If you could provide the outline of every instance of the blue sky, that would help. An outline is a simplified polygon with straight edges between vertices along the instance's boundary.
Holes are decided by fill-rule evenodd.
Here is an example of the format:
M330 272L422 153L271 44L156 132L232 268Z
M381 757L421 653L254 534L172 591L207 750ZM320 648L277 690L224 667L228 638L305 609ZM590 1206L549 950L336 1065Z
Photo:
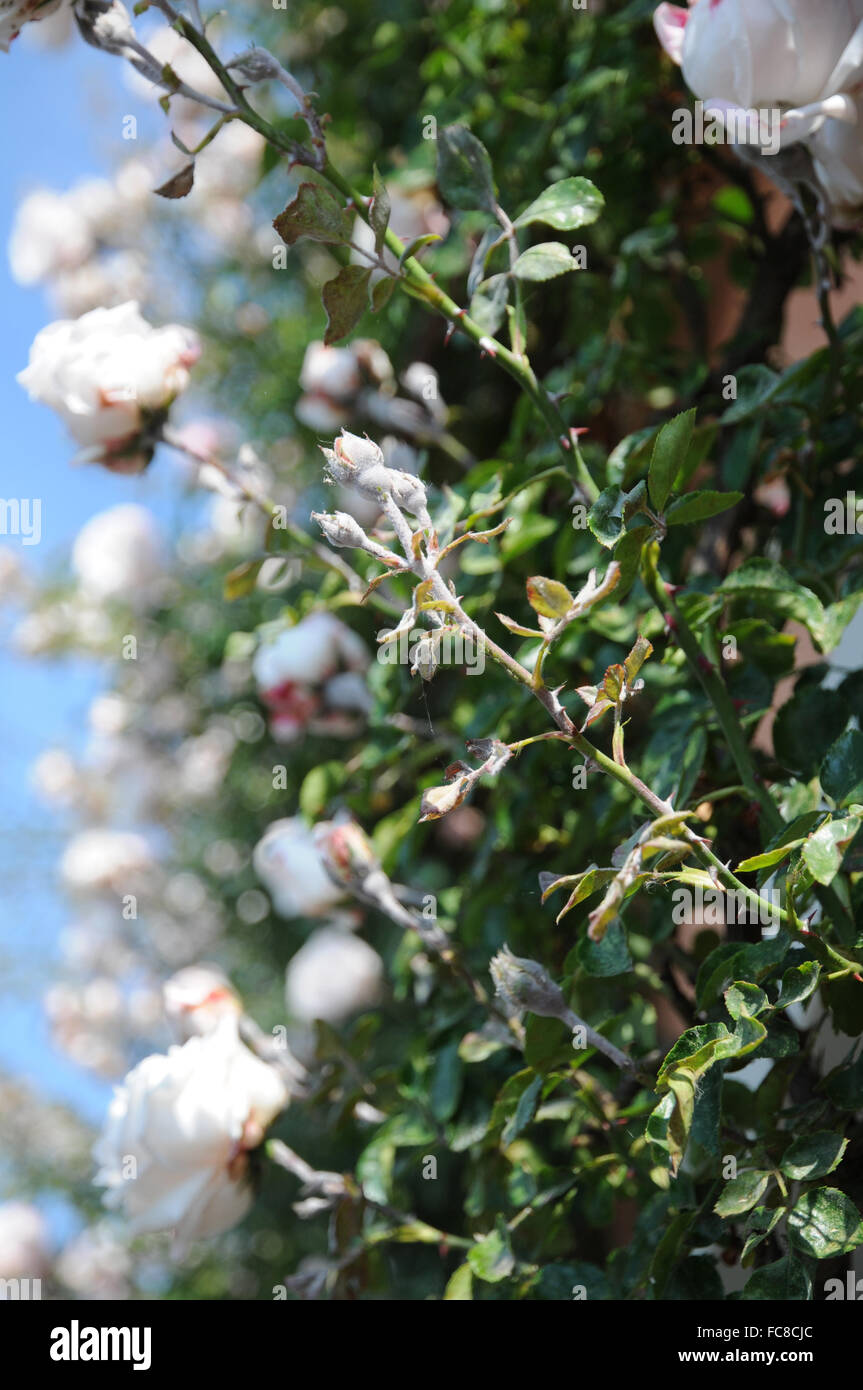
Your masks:
M0 189L0 421L0 497L42 499L42 540L39 546L23 546L16 536L0 538L36 569L64 562L70 542L81 525L96 512L125 500L143 503L167 519L171 493L162 468L155 477L122 480L96 468L71 468L71 448L52 412L29 401L14 376L27 363L30 341L53 316L41 291L14 285L8 272L5 249L17 200L37 183L64 190L80 178L107 172L120 130L116 103L133 112L141 106L120 81L118 61L87 47L75 36L62 49L47 51L20 38L0 60L0 127L5 133ZM101 1118L110 1088L80 1071L52 1047L40 1006L41 992L57 969L56 938L69 916L56 887L56 864L64 839L62 823L30 793L27 770L46 745L82 746L88 706L103 680L98 670L83 662L20 661L0 643L0 720L4 751L0 797L0 1067L28 1080L50 1097L71 1101L94 1121Z

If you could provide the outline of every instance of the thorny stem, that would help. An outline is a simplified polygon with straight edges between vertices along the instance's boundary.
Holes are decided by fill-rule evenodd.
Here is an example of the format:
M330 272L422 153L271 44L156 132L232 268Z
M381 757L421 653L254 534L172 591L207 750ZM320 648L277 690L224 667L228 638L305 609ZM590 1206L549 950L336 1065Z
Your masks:
M398 260L402 271L400 283L438 312L451 324L459 328L518 382L548 426L568 467L574 458L579 487L589 502L594 502L600 493L578 449L573 449L571 436L556 403L539 382L526 357L510 350L499 340L483 332L482 328L439 287L415 256L405 257L406 245L388 227L384 243ZM317 167L317 157L277 131L251 105L205 36L176 11L168 0L152 0L170 19L177 29L206 60L236 104L238 117L257 131L275 148L288 155L292 161ZM319 172L333 187L354 204L360 217L369 223L369 201L340 172L328 158Z

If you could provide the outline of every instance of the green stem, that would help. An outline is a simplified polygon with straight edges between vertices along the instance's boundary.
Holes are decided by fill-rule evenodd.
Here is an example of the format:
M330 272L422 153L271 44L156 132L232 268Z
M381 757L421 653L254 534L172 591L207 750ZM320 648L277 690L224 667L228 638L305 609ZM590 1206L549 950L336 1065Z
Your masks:
M774 836L783 831L785 821L769 790L757 772L747 738L724 682L714 666L704 655L696 637L660 575L657 566L659 545L654 541L646 550L642 571L642 580L655 605L664 616L670 615L674 626L674 636L712 705L734 762L746 791L760 807L770 834ZM817 897L831 919L843 944L852 945L856 938L856 928L834 888L821 885L816 888Z

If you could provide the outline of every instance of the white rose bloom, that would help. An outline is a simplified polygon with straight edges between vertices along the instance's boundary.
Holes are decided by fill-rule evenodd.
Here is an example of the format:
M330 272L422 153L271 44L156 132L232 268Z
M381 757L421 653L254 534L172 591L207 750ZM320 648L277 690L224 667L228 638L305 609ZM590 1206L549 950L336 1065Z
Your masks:
M95 309L76 320L59 320L40 331L31 348L30 363L16 378L32 397L56 409L74 440L105 461L129 451L145 425L147 413L161 411L189 384L189 368L198 358L201 346L193 332L177 325L154 329L140 314L138 304L132 301L109 309Z
M144 598L146 589L163 574L163 553L158 528L151 512L136 504L123 504L93 516L82 528L75 539L72 552L72 565L82 590L87 596L96 600L123 599L133 601Z
M80 832L69 841L60 863L60 873L65 886L70 890L84 893L106 891L122 893L134 892L136 887L154 871L156 860L150 845L141 835L108 829L93 829Z
M122 1207L133 1234L169 1229L175 1232L175 1253L182 1253L193 1240L219 1234L239 1222L252 1205L252 1192L246 1180L249 1150L259 1145L268 1126L288 1102L288 1093L277 1071L254 1056L239 1040L236 1018L226 1017L215 1031L144 1059L115 1091L102 1134L93 1152L99 1167L95 1182L107 1188L105 1200L109 1207Z
M809 144L819 178L838 221L848 220L863 201L863 164L856 93L863 76L863 0L711 0L690 0L690 9L662 3L653 16L657 33L672 59L682 65L684 78L696 97L720 111L779 109L782 113L781 146L804 140Z
M292 627L264 640L255 655L253 662L253 673L259 688L264 692L276 689L288 682L313 686L322 685L342 664L353 670L365 670L369 663L369 656L363 641L345 625L328 613L314 612Z
M58 8L62 0L0 0L0 51L8 53L10 45L20 32L26 22L44 19Z
M33 285L61 272L79 268L93 252L93 236L85 214L68 196L46 189L38 189L27 196L18 206L8 244L8 257L12 278L21 285Z
M48 1262L48 1233L44 1217L34 1206L21 1202L8 1202L0 1206L0 1278L38 1278L44 1273Z
M383 963L376 951L361 939L344 930L325 927L316 930L289 962L286 975L286 1000L289 1011L296 1018L306 1021L318 1019L337 1024L351 1015L373 1007L381 999Z
M253 856L254 868L270 894L276 912L283 917L307 916L314 917L327 914L344 896L344 890L334 883L325 869L311 831L299 817L274 821L256 847Z

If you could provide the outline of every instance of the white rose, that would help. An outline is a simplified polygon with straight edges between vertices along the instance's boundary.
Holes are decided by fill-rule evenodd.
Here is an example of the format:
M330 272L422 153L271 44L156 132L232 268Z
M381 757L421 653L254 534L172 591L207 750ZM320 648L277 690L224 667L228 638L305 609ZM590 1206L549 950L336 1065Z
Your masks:
M70 890L83 893L111 891L122 893L134 892L153 872L156 861L151 847L141 835L108 829L92 829L80 832L69 841L60 863L60 873L65 886Z
M163 554L158 528L151 512L136 504L125 504L109 509L91 518L78 533L72 549L72 565L84 593L95 600L118 599L137 601L146 597L146 589L163 573Z
M351 1015L373 1007L381 997L383 964L379 955L366 942L347 931L326 927L315 931L289 962L286 975L286 1001L289 1011L295 1018L307 1021L319 1019L336 1024Z
M345 625L328 613L316 611L292 627L264 640L255 655L252 670L261 692L271 691L289 682L313 686L322 685L342 664L353 670L363 670L369 665L369 656L363 641Z
M782 113L781 146L804 140L809 144L823 188L839 220L851 216L863 193L863 167L856 91L863 77L863 0L747 0L690 0L690 9L662 3L653 16L657 33L672 58L682 65L684 78L696 97L720 111L778 108Z
M274 822L256 846L253 855L254 868L270 894L276 912L285 917L305 916L314 917L326 914L344 897L344 890L334 883L326 871L312 833L301 819L291 818Z
M135 301L107 309L95 309L76 320L59 320L40 331L31 348L30 363L16 378L33 399L39 400L57 410L74 441L90 451L93 458L111 465L114 458L130 454L151 413L163 411L189 383L189 368L199 357L200 344L191 330L175 325L154 329L141 315Z
M238 1018L242 1011L242 1006L228 979L218 967L202 963L180 969L163 984L163 999L165 1012L175 1033L184 1040L196 1035L212 1033L226 1016Z
M173 1229L176 1253L182 1252L192 1240L222 1233L241 1220L252 1204L252 1194L247 1181L248 1151L260 1144L267 1127L288 1102L288 1093L277 1071L254 1056L239 1040L236 1019L227 1017L213 1033L146 1058L128 1074L112 1100L102 1135L93 1152L99 1167L95 1182L107 1188L106 1205L122 1208L133 1233Z
M0 51L8 53L11 42L16 38L24 24L29 21L42 20L57 9L62 0L0 0Z
M42 1215L34 1206L21 1202L10 1202L0 1205L0 1278L38 1278L44 1273L48 1262L47 1248L48 1240L47 1226Z

